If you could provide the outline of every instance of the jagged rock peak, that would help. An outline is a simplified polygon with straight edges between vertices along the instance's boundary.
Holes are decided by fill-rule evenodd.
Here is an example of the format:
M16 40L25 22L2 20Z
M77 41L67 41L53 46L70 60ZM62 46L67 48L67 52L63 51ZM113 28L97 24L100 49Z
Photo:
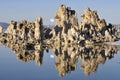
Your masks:
M42 39L43 31L43 24L42 19L43 18L40 17L36 18L37 19L33 22L29 22L26 20L22 20L22 21L18 23L18 22L12 20L9 25L5 32L5 33L9 33L9 34L13 35L15 36L13 37L18 36L23 39L29 41L33 41L34 39L39 40L40 39L41 40Z
M67 45L68 44L76 43L79 44L91 44L100 42L113 41L117 38L116 35L115 27L112 25L107 25L105 19L100 19L97 13L97 11L93 11L89 8L86 8L81 16L82 20L79 25L78 22L77 15L75 11L76 10L71 10L71 8L66 6L62 4L63 5L60 5L57 11L55 16L56 22L55 27L52 29L46 28L43 26L43 22L41 17L36 18L34 22L29 22L25 20L21 21L23 22L18 23L15 21L11 21L10 24L5 32L5 33L9 33L9 34L14 36L13 38L19 37L26 41L30 42L34 42L35 40L43 42L48 41L48 45L49 44L53 42Z
M78 23L77 14L75 11L76 10L71 10L71 8L70 7L66 7L66 6L62 4L61 6L60 4L58 11L56 13L55 17L56 21L56 25L60 25L61 24L65 21L70 23L73 24L77 24Z
M39 23L41 25L43 25L43 22L42 17L38 17L38 19L37 17L35 21Z
M98 15L97 12L98 11L93 11L89 8L87 8L85 9L83 14L81 14L82 22L90 23L95 24L96 24L96 22L100 20Z
M101 42L102 40L102 42L109 41L114 41L115 37L116 39L115 33L116 35L115 31L115 27L112 25L107 25L105 19L100 19L97 13L97 11L93 11L89 9L91 8L87 8L85 9L83 14L81 14L82 21L79 25L79 28L82 34L79 35L82 36L79 38L83 39L81 37L83 37L86 41L88 38L88 42L91 41Z

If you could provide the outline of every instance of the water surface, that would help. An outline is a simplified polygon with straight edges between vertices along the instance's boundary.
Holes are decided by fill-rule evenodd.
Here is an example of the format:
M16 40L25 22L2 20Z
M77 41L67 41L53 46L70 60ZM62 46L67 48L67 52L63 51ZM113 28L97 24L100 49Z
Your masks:
M109 46L96 46L92 47L88 46L61 46L55 47L45 50L47 49L41 49L37 51L35 50L24 50L21 52L16 53L16 51L12 50L12 49L2 45L0 47L0 80L43 80L120 80L120 75L119 77L120 71L119 69L120 65L120 56L119 47ZM21 57L20 55L21 53ZM33 59L32 57L33 55Z

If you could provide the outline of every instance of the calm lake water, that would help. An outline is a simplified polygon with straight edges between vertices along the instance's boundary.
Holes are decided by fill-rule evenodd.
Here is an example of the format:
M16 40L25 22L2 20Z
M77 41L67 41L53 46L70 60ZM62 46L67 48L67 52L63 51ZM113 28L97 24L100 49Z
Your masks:
M73 46L55 47L50 49L44 50L46 49L41 49L37 51L33 50L24 50L20 53L17 53L13 50L12 49L2 45L0 47L0 80L120 80L120 56L119 47L109 46L94 46L90 47L90 46ZM20 55L20 54L24 54L25 55Z

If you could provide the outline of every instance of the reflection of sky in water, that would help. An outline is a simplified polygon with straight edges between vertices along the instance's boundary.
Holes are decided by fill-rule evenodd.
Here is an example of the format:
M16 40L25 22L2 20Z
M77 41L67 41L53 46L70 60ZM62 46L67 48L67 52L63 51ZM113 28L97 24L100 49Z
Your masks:
M9 49L3 46L0 46L0 80L24 80L22 79L28 80L26 79L31 80L59 80L57 79L62 80L119 80L120 78L119 73L120 75L120 73L119 69L120 65L118 62L120 61L120 54L118 53L119 54L114 54L114 58L110 59L112 60L107 59L105 63L106 64L99 64L98 67L97 72L93 73L92 72L89 76L85 76L84 73L84 71L80 69L81 63L79 60L76 68L75 71L71 71L70 75L69 73L67 74L63 77L59 77L58 71L56 70L55 65L55 58L50 58L51 54L52 53L53 53L51 49L48 54L45 50L44 53L43 59L43 63L40 67L36 65L34 61L29 61L25 63L20 60L17 60L16 57L12 51L12 50Z

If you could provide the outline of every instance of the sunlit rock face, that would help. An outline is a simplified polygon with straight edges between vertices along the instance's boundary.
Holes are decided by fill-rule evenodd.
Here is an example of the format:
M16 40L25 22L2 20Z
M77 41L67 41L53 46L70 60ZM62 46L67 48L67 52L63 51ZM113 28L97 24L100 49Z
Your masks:
M42 19L43 18L39 17L35 20L35 35L34 35L37 40L40 39L41 40L43 33L42 35L43 31L42 33L43 29L43 24Z
M43 27L43 22L41 17L36 18L36 20L32 22L27 22L29 21L24 20L18 23L18 22L12 20L10 23L10 24L5 32L5 33L9 33L10 35L14 35L13 38L17 36L18 37L22 38L24 40L29 42L34 43L35 40L42 42L45 44L51 44L56 43L64 45L73 44L90 44L104 42L113 41L118 37L115 27L111 24L107 25L105 19L100 19L97 13L97 11L93 11L88 8L85 9L83 14L81 14L82 21L78 24L77 14L75 10L71 10L71 8L64 5L60 5L57 12L56 11L55 18L56 22L54 28L52 29Z
M97 11L93 11L89 9L91 8L87 8L85 9L83 14L81 14L82 21L79 25L80 34L79 38L80 36L80 40L87 40L89 42L94 42L92 41L97 42L102 42L111 41L115 41L113 40L117 38L116 37L115 34L116 36L116 31L114 26L110 24L108 26L106 23L105 19L100 19L97 13Z
M9 25L5 32L6 33L13 34L17 33L15 32L16 28L17 22L16 22L12 20Z
M51 31L52 37L53 40L58 41L59 41L59 40L65 44L72 42L77 41L78 36L77 33L78 21L76 12L73 10L72 11L70 7L66 7L65 5L60 5L58 11L57 11L55 16L56 22L54 29ZM58 36L60 37L57 37Z
M85 9L83 14L81 14L82 21L78 24L78 21L76 12L69 7L67 7L64 5L60 5L58 11L57 11L55 16L56 22L54 29L49 33L53 36L52 37L51 39L57 41L57 43L61 43L60 42L64 44L75 43L86 44L90 44L101 42L113 41L117 38L116 35L116 31L115 26L114 26L111 24L107 25L106 21L104 20L106 19L100 19L97 13L97 11L93 11L88 8Z
M0 27L0 32L1 34L3 29L1 25Z
M6 33L8 33L12 35L21 37L22 39L28 41L29 42L33 42L35 40L42 40L43 36L41 35L44 35L43 28L43 24L42 19L43 18L39 17L33 22L29 22L25 20L22 21L18 23L15 21L11 21L10 24L5 32Z
M117 30L120 34L120 25L116 26L118 27L118 30Z

